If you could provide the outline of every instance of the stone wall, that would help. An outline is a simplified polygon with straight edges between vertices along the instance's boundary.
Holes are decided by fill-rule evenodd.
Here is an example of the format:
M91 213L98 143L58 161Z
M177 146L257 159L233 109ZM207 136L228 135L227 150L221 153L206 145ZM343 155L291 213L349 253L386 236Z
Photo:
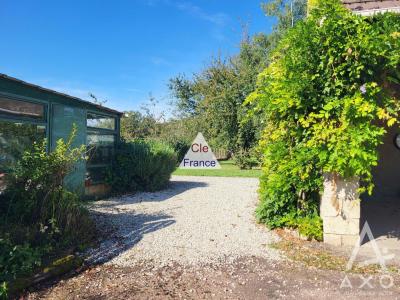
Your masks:
M321 218L323 219L324 235L324 242L339 246L351 245L352 247L357 241L359 236L360 226L360 203L358 190L359 188L359 178L342 179L338 174L324 174L324 190L321 198L320 211Z

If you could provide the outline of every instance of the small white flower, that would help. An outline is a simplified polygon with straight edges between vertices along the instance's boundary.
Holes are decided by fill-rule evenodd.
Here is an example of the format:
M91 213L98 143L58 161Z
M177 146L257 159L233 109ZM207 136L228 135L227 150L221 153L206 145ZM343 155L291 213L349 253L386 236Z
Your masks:
M363 84L360 88L361 93L364 94L367 92L366 88L366 84Z

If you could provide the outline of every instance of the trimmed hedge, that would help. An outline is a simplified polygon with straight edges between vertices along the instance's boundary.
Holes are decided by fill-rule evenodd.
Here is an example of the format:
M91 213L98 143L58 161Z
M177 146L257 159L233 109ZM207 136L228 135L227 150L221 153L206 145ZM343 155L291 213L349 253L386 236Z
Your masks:
M138 191L156 191L165 188L168 184L171 174L176 168L177 160L177 156L173 148L163 143L151 141L134 140L136 141L122 142L117 146L115 158L113 165L108 174L107 182L111 185L113 192L118 193L126 193Z

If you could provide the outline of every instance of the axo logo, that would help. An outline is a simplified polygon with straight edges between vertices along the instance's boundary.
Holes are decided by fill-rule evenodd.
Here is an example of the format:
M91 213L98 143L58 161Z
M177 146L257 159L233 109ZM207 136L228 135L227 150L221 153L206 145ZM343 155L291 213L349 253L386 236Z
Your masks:
M186 154L179 167L185 169L219 169L221 168L219 163L208 144L205 139L203 135L199 132L194 140L191 145L189 150Z
M364 226L360 234L359 238L354 247L349 261L347 262L346 270L349 271L352 269L361 247L361 243L367 237L370 242L375 258L366 260L359 263L358 264L359 267L363 267L368 265L375 264L379 265L382 272L378 276L368 275L358 275L361 282L356 284L350 280L347 274L341 283L340 288L343 289L364 288L373 289L377 287L380 287L384 289L388 289L394 287L394 279L389 273L385 262L394 258L394 254L387 254L387 249L383 249L383 254L380 250L375 240L368 222L365 222Z

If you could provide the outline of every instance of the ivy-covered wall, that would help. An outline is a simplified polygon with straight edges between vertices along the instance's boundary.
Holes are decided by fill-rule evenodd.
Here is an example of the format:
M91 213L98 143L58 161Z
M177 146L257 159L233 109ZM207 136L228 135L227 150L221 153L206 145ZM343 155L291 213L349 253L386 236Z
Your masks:
M270 66L259 75L257 90L248 97L247 102L255 105L255 112L264 114L265 130L259 147L264 154L263 173L260 191L261 202L258 211L258 218L270 227L297 226L306 218L312 224L317 224L320 195L322 191L323 174L330 173L343 179L358 177L361 181L361 192L372 192L374 186L373 181L372 170L378 163L379 156L377 150L389 128L399 125L400 104L393 91L400 83L400 20L399 15L388 13L367 18L353 14L345 8L339 0L327 0L319 2L318 9L311 10L309 17L295 26L282 40L272 59Z

